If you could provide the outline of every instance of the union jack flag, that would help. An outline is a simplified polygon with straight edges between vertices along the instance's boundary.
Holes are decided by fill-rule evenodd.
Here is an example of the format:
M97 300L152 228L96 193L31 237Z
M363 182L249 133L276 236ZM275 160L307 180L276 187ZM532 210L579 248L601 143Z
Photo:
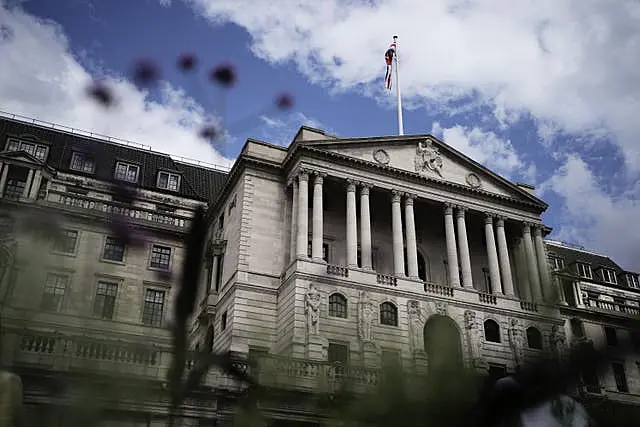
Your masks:
M385 54L386 69L385 82L385 87L390 90L392 86L392 64L396 49L396 44L397 43L393 42L388 49Z

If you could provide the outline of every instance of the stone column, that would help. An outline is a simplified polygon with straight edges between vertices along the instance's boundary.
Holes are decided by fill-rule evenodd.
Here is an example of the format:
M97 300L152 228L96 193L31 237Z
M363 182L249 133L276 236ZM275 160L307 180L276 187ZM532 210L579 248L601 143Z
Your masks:
M298 191L298 217L297 232L296 253L297 257L307 259L308 237L308 187L309 173L306 171L300 171L298 177L299 186Z
M298 201L299 197L298 192L298 181L294 178L292 182L292 193L291 216L291 224L290 247L290 262L294 261L296 257L296 245L297 235L298 213Z
M34 175L33 180L30 191L28 197L33 200L36 200L39 190L42 179L42 171L40 170L36 170Z
M404 268L404 245L402 229L401 206L400 207L402 193L393 189L392 196L392 223L393 243L394 265L394 271L395 275L404 276L405 273Z
M24 190L23 191L22 198L27 199L29 195L30 188L33 180L34 175L34 171L33 169L29 169L29 170Z
M218 259L219 255L215 254L212 257L212 262L210 274L210 287L208 291L208 292L213 291L217 291L217 287L220 285L216 283L218 271L217 272L218 264Z
M464 207L457 207L456 212L457 230L458 244L460 256L460 261L462 273L462 282L463 287L473 288L473 283L470 259L470 253L468 244L468 240L466 228L465 214L467 209Z
M453 205L446 203L444 211L445 229L445 233L448 265L450 282L452 286L460 286L460 278L458 260L454 227L453 210Z
M4 164L3 167L2 171L2 175L0 177L0 195L4 195L4 191L8 175L8 171L10 166L9 164Z
M489 266L489 272L491 280L491 285L492 287L491 292L495 294L503 294L500 277L500 271L493 227L493 215L487 214L485 218L485 233Z
M502 284L504 289L504 293L509 296L515 296L512 273L507 242L504 225L504 217L497 217L496 222L496 228L498 251L499 260Z
M369 195L371 187L371 184L362 183L360 189L360 227L361 233L360 237L361 241L361 256L362 268L367 269L372 269L372 246L371 227L370 216Z
M349 267L357 267L357 223L356 200L356 183L351 180L347 180L346 221L347 265Z
M317 172L314 175L313 207L312 230L312 258L317 261L322 261L323 256L323 179L326 174Z
M418 279L418 268L417 245L414 211L414 200L416 196L408 193L405 197L405 224L406 238L407 256L408 276L411 278Z
M525 223L523 227L523 238L529 276L529 280L531 287L531 294L533 301L537 302L541 301L542 297L539 274L535 255L534 251L530 224Z
M534 228L534 242L538 268L540 277L540 281L543 297L543 299L549 302L552 302L554 297L551 287L551 283L549 271L548 260L547 258L541 231L541 226L537 224Z

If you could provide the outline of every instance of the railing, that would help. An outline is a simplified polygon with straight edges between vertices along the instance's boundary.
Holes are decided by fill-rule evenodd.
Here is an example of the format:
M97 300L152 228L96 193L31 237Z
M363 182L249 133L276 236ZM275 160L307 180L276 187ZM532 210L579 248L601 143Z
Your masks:
M628 315L636 316L640 316L640 308L621 303L606 301L592 298L588 298L583 301L587 307L594 307L598 309L603 310L622 313Z
M532 302L526 301L520 301L520 305L521 309L526 311L537 312L538 310L537 304Z
M376 280L378 284L381 284L391 286L397 286L397 278L394 276L380 273L376 273Z
M11 335L17 338L14 365L37 367L54 371L97 371L109 375L116 373L134 377L144 377L165 382L168 368L172 358L170 350L148 345L124 342L92 339L87 337L78 337L42 332L27 332ZM261 356L255 363L250 363L245 360L234 361L235 368L248 372L265 385L275 385L286 388L311 390L326 387L333 388L347 379L355 386L361 389L377 385L381 376L378 369L355 366L345 366L341 364L269 355ZM213 368L206 375L203 382L208 386L231 389L237 389L241 386L229 376ZM196 364L197 353L191 352L187 355L186 370L192 370Z
M454 296L454 290L452 287L439 285L427 282L424 282L424 292L429 293L445 296L452 297Z
M497 298L495 295L484 293L478 293L478 298L481 303L485 303L495 305L497 304Z
M148 209L137 207L129 207L121 203L114 201L107 201L79 195L50 190L49 195L46 201L57 204L108 215L120 215L135 220L183 229L189 226L189 218L163 213Z
M327 264L327 273L331 275L335 275L343 277L348 277L349 275L349 270L347 267L343 266Z

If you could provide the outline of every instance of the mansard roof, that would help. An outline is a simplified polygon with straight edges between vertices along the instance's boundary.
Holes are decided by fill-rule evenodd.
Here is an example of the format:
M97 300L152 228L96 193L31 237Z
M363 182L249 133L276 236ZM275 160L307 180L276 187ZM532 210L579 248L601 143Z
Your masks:
M116 162L121 161L138 165L140 169L138 187L159 192L177 193L158 188L156 184L159 171L175 172L181 175L181 183L178 195L184 197L209 202L214 201L223 187L227 177L226 172L202 166L198 166L174 160L169 155L113 142L103 139L83 136L14 119L0 117L0 152L4 151L9 138L15 138L25 142L47 145L49 150L46 160L47 165L58 171L86 176L110 182L113 178ZM69 169L72 155L76 151L91 155L95 161L95 172L90 174Z

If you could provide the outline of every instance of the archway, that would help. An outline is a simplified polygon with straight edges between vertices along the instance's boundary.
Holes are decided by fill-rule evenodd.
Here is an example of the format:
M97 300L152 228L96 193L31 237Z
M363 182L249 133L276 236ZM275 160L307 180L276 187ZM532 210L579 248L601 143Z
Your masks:
M450 317L439 315L433 315L427 321L424 328L424 344L428 362L428 369L429 373L444 370L454 370L462 367L463 360L460 334L456 324Z

